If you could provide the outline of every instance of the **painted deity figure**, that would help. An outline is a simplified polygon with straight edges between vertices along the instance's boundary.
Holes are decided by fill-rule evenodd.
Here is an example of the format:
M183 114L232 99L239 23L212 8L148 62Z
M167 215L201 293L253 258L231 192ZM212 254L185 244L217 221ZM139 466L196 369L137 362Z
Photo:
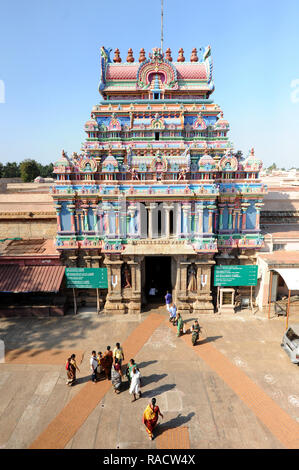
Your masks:
M122 267L122 284L123 288L131 288L131 274L129 266L128 267L127 263L124 263Z
M133 167L130 171L132 179L133 180L139 180L139 178L138 174L134 168Z
M185 180L186 178L186 170L187 169L184 168L180 169L179 173L178 180Z
M188 269L188 290L191 291L196 291L197 289L197 284L196 275L197 273L196 268L194 264L191 264Z

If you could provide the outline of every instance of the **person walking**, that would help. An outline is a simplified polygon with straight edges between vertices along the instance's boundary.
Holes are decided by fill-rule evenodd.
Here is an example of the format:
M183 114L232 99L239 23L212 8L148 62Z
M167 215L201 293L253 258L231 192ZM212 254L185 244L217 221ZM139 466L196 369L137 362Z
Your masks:
M134 359L130 359L129 363L126 370L126 375L129 383L131 383L132 371L135 366L139 372L139 369Z
M104 371L103 369L102 362L103 356L102 352L98 352L97 359L98 363L97 372L97 378L99 378Z
M182 318L180 314L181 313L178 313L177 318L177 337L181 336L181 335L183 331L183 323L184 323Z
M92 351L92 354L90 360L90 367L92 371L92 374L91 379L94 384L97 382L97 373L98 361L96 355L96 351Z
M130 387L129 392L132 396L133 393L134 398L132 401L132 402L136 401L136 395L139 394L139 398L141 397L140 382L140 373L137 367L133 367L132 371Z
M116 343L116 346L113 351L113 357L114 359L117 358L121 368L122 365L122 361L124 360L124 356L123 349L120 345L120 343Z
M66 364L67 376L67 380L66 384L70 386L71 386L77 381L76 377L76 373L77 369L80 373L80 371L76 363L75 356L75 354L72 354L67 360Z
M173 323L174 324L175 324L177 309L175 304L173 303L170 307L169 313L170 313L169 321Z
M169 312L170 312L170 308L172 303L172 296L170 292L168 290L165 296L166 306L166 307L168 311Z
M73 385L76 379L76 370L73 364L72 363L72 359L73 358L69 357L66 362L67 380L66 384L69 386Z
M120 393L120 389L122 381L122 373L121 368L118 362L118 359L116 358L114 363L111 368L111 378L112 384L114 388L115 393L118 394Z
M143 418L142 420L146 428L146 430L149 436L150 440L154 439L153 433L154 429L157 424L158 418L160 416L161 416L163 420L163 414L161 413L159 408L156 404L156 400L157 399L153 398L152 399L149 403L143 414Z
M102 360L102 364L105 374L106 379L111 380L111 369L113 362L113 354L109 345L107 348L104 354L104 356Z

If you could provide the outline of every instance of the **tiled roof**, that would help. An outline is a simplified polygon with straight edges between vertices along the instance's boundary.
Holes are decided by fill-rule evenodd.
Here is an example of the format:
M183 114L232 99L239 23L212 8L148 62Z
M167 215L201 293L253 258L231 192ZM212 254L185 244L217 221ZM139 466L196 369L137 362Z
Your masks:
M280 250L270 253L260 253L257 257L263 259L269 265L299 265L299 251L291 251Z
M184 64L180 63L175 63L174 66L176 67L178 80L182 79L186 80L190 79L190 80L194 79L195 80L207 80L206 68L204 63L188 63Z
M0 292L12 293L49 292L58 292L64 275L65 270L65 266L30 266L8 265L2 265L0 268Z
M138 69L140 64L138 63L133 63L132 65L126 64L109 64L107 68L106 75L106 79L107 81L112 80L136 80L137 74Z
M139 68L140 64L138 63L126 64L128 63L120 64L111 64L109 63L107 67L106 76L106 81L115 80L136 80L137 76L137 72ZM178 80L207 80L206 68L204 63L173 63L177 71L177 76Z

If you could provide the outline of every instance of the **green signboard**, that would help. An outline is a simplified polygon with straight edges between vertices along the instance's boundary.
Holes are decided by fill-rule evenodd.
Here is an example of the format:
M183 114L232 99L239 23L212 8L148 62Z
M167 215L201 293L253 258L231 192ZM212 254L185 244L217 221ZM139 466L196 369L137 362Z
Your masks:
M107 268L66 268L65 273L68 288L88 288L86 289L95 288L108 288Z
M257 285L258 266L252 265L246 265L244 266L237 265L233 266L214 266L214 286L253 286Z

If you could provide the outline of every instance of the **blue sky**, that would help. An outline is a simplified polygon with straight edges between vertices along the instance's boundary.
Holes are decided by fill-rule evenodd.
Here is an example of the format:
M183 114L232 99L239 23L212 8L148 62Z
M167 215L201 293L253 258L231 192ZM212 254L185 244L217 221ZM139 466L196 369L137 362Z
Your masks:
M2 2L0 9L0 84L5 86L4 101L0 91L0 162L21 161L25 158L33 158L44 164L55 161L63 149L69 152L78 151L85 138L83 127L90 114L92 106L99 102L98 84L100 75L99 52L101 46L119 48L124 62L129 46L137 57L142 46L148 55L152 48L160 46L160 0L148 2L134 0L107 2L92 0L88 2L59 0L16 0L12 2ZM299 166L299 47L298 28L299 0L243 0L233 0L206 2L199 0L164 0L164 49L170 47L175 61L179 47L183 47L186 59L190 58L192 48L211 45L214 64L215 91L212 97L222 108L231 125L230 137L236 149L246 153L253 145L256 154L268 166L273 162L282 167Z

